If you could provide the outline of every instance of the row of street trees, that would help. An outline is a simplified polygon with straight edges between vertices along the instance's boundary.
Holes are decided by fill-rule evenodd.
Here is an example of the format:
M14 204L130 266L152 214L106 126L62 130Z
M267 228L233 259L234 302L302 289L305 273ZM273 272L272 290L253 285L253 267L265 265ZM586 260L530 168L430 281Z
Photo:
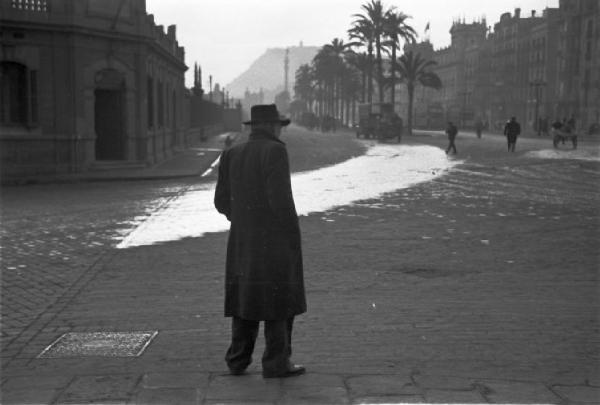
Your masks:
M362 13L353 15L354 20L348 32L349 42L336 38L321 48L311 63L300 66L296 73L294 102L291 107L297 111L311 112L321 117L328 115L347 123L353 121L357 103L372 103L375 90L373 84L377 85L377 94L379 103L385 102L385 92L389 90L389 101L395 106L395 89L397 82L406 84L408 97L407 128L410 135L412 128L412 115L414 92L416 86L421 85L438 89L442 87L441 79L431 70L436 62L423 59L420 54L414 54L410 51L397 56L403 44L415 42L417 35L415 31L407 22L410 17L394 7L386 8L380 0L371 0L360 8ZM388 59L384 61L384 52Z

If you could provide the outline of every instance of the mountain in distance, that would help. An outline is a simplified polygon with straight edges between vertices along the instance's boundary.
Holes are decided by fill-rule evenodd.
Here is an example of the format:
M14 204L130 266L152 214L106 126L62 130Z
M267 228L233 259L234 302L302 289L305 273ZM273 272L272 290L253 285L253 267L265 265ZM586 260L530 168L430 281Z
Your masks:
M293 89L295 81L295 74L298 68L303 64L310 64L320 48L316 46L304 46L301 44L298 46L293 46L285 48L270 48L250 65L248 69L232 81L229 85L225 86L231 97L243 99L246 90L256 93L262 88L264 93L264 102L267 103L273 102L275 95L284 90L284 64L286 49L289 49L289 70L288 74L289 86L288 90L293 94Z

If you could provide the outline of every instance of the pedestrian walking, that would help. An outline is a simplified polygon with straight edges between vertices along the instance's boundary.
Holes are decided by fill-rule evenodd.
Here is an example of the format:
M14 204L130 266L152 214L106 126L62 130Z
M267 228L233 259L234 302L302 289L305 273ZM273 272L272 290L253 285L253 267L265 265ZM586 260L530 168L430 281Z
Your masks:
M481 119L477 119L476 123L475 124L476 134L479 139L482 137L483 125L484 127L483 123Z
M285 144L279 139L282 127L289 124L291 120L281 118L275 104L267 105L256 105L251 108L251 120L243 123L252 127L248 140L223 151L220 160L214 201L216 209L231 221L227 250L225 284L225 317L232 317L232 329L231 344L224 358L232 375L242 375L251 362L260 322L264 321L265 350L262 357L262 373L265 378L289 377L305 373L305 367L294 365L291 361L291 339L294 317L306 311L300 228L291 187L288 156Z
M538 135L541 136L541 135L548 136L549 134L549 129L548 131L549 123L548 118L546 117L542 117L540 121L540 126Z
M572 115L570 119L567 122L573 133L576 129L576 120L574 115Z
M506 124L504 128L504 134L507 138L508 146L508 152L515 152L517 138L521 131L520 124L516 121L516 117L513 116Z
M458 131L457 127L450 121L449 121L445 132L448 136L449 144L447 150L446 148L446 153L447 155L452 148L454 154L458 153L455 145L455 139L457 135Z

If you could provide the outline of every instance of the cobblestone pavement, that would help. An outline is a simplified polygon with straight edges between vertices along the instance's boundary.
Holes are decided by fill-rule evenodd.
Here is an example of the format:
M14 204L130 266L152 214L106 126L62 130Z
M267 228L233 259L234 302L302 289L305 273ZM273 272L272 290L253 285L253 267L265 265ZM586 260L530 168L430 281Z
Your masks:
M32 336L27 333L30 326L90 268L104 255L110 253L121 237L171 199L175 198L189 188L190 183L172 182L154 182L150 188L146 182L57 184L9 188L3 189L2 232L2 356L6 365Z
M14 197L2 196L8 224L3 221L3 257L11 283L3 282L3 322L9 344L3 348L2 403L256 404L457 403L544 403L567 404L600 403L600 337L598 283L600 240L600 164L592 161L529 159L523 152L538 147L538 140L520 141L521 154L497 154L498 139L458 139L457 146L465 163L438 180L301 218L309 312L298 318L294 340L294 359L308 366L308 375L286 380L263 380L256 362L243 377L227 376L223 358L229 334L229 321L222 317L222 303L225 233L115 251L113 238L126 221L140 221L170 198L176 198L195 184L186 182L74 185L31 188ZM101 331L159 331L141 357L111 357L37 358L41 351L65 332L96 332ZM4 317L5 294L13 309L25 308L27 290L52 298L16 315L9 309ZM444 140L433 137L417 140L442 147ZM63 214L52 226L45 216ZM259 338L257 359L264 347Z

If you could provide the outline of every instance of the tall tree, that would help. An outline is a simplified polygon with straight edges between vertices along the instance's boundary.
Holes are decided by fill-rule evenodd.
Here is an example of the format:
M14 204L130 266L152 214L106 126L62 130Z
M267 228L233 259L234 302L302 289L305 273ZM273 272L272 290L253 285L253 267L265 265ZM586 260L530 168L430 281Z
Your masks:
M341 119L343 111L343 104L344 100L342 90L344 87L347 74L346 57L350 52L351 43L345 43L342 39L334 38L331 43L327 44L323 47L325 52L327 52L333 75L332 79L333 105L334 117L337 113Z
M436 89L439 89L443 86L441 80L437 74L431 71L431 68L437 64L435 61L423 59L419 52L415 55L411 50L400 56L397 61L397 66L401 79L405 84L407 89L408 101L407 134L412 135L412 119L413 113L414 91L416 86L419 85Z
M391 50L390 53L392 63L390 65L390 80L389 84L391 88L390 98L393 108L395 108L395 99L396 65L395 63L397 55L397 49L401 49L401 39L405 42L413 42L416 40L417 34L413 27L405 21L411 17L393 8L386 13L384 24L384 34L388 40L384 44Z
M383 88L384 83L382 57L381 55L383 46L382 44L382 40L384 33L384 25L386 13L387 13L381 0L371 0L370 2L361 6L363 10L364 14L355 14L354 17L358 19L354 22L359 22L370 27L375 48L377 68L377 79L379 95L379 101L381 104L384 100Z
M297 70L295 74L294 94L294 98L303 102L305 107L306 111L310 111L314 100L313 81L313 76L311 67L307 64L302 64Z
M372 103L372 96L373 90L372 86L373 76L373 55L374 33L372 25L368 19L360 18L354 21L352 27L348 30L348 34L351 41L351 46L361 48L366 48L366 52L364 64L365 69L366 97L362 101Z
M361 74L361 102L364 103L367 101L367 80L372 63L366 53L353 53L355 52L347 54L347 63L355 69Z

